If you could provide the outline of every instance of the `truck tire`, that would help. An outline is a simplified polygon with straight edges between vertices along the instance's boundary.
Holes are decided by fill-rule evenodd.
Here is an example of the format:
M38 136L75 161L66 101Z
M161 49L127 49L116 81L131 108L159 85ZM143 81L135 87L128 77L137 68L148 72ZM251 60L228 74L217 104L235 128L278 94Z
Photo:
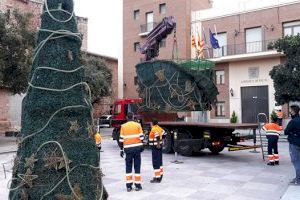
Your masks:
M163 141L162 149L163 153L172 153L173 151L173 143L172 136L168 130L166 129L163 130L166 132L165 138L164 136Z
M188 142L180 141L183 140L192 139L192 134L188 131L184 129L179 129L178 132L178 137L177 142L178 142L176 150L179 151L177 152L183 156L190 156L192 155L194 150L193 149L193 145Z
M223 150L225 146L224 141L219 139L220 140L216 140L212 141L212 143L215 142L221 143L218 145L211 145L208 147L210 151L214 154L218 154L219 152L223 151Z
M183 145L179 144L178 149L178 153L183 156L191 156L193 153L193 148L192 146L187 144Z

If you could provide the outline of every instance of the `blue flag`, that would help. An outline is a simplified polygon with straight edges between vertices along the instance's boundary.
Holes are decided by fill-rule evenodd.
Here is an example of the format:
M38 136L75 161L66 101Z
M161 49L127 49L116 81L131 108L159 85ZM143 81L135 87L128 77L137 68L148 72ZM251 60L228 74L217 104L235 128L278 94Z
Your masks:
M210 39L211 45L214 49L216 49L220 48L218 41L213 34L209 28Z

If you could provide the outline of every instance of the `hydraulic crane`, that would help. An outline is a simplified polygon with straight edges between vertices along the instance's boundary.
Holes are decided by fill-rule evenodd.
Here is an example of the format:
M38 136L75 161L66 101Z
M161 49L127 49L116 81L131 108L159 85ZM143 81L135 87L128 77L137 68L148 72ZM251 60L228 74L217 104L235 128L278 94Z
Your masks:
M140 48L140 52L143 54L145 54L145 60L147 61L158 56L159 54L159 43L164 39L176 28L176 24L175 20L173 16L169 16L164 18L149 34L147 38L146 43Z

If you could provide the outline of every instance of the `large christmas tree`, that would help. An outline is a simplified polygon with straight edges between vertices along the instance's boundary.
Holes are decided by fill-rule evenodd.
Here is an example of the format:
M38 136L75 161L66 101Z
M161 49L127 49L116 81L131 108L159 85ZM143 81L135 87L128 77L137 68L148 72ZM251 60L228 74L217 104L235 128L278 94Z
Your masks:
M99 152L95 145L93 138L93 123L90 91L88 86L84 81L84 68L79 62L81 42L81 36L78 32L74 13L72 0L46 0L42 17L42 23L38 39L38 44L33 61L32 71L29 78L29 86L26 96L23 101L22 124L21 137L16 158L14 164L10 195L10 199L86 199L90 200L107 199L107 194L102 183L102 175L99 165Z

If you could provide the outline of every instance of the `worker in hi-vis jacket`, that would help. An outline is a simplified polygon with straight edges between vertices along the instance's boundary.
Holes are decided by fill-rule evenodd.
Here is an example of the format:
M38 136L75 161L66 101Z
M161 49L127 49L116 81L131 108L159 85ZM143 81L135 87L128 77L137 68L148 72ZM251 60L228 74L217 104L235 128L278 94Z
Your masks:
M282 129L277 123L277 117L273 116L271 116L271 123L268 123L263 126L263 130L265 130L267 139L268 141L268 165L279 165L279 161L278 146L278 142L279 136L282 130Z
M141 176L140 172L141 166L141 153L143 150L143 142L144 136L141 124L133 121L133 113L128 113L127 116L128 122L122 125L121 125L119 142L121 150L120 151L120 156L123 157L125 152L126 172L126 184L127 190L128 192L132 191L133 181L135 186L135 190L138 191L142 189L141 182ZM134 165L134 181L133 178L132 168Z
M158 120L154 118L152 120L152 127L149 136L149 145L151 146L152 150L152 161L154 172L154 176L152 180L149 182L154 183L159 183L162 181L163 175L163 169L162 150L162 139L165 132L158 124Z

